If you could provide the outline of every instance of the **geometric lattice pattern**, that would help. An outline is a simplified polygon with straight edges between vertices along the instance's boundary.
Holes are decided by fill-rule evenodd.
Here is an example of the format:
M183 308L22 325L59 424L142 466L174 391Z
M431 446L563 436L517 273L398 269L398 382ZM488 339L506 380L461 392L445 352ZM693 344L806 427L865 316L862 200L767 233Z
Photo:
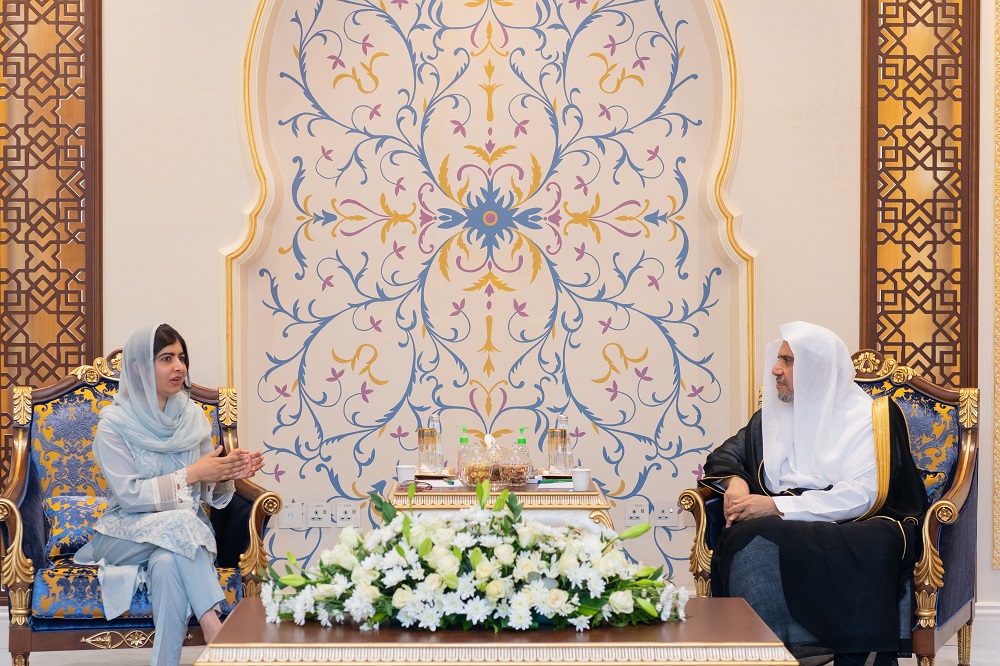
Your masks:
M83 1L3 0L0 10L0 296L0 430L3 434L3 476L8 471L11 430L11 387L16 384L45 385L64 375L70 368L84 364L97 351L89 348L88 328L94 332L100 305L85 288L88 278L99 276L100 267L87 264L97 254L87 252L87 242L101 242L85 212L87 187L97 187L96 179L85 173L85 144L96 101L88 99L86 37L99 18L99 2Z
M867 208L875 213L874 249L874 269L861 279L875 280L872 312L862 313L866 331L878 349L936 383L955 387L975 384L976 236L970 206L975 193L975 98L977 10L969 0L904 0L874 2L867 26L875 62L869 64L868 104L877 107L877 117L865 160L869 166L870 198Z

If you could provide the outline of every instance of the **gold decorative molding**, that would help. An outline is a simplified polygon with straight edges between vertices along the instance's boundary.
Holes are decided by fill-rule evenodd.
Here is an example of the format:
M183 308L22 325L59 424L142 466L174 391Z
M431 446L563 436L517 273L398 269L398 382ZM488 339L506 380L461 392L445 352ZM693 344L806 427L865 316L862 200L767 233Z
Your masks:
M683 508L695 516L696 526L696 531L692 545L689 570L694 577L696 588L696 595L700 597L706 597L710 595L710 580L711 562L713 551L707 546L706 537L707 522L704 501L700 494L696 490L686 489L679 497L679 502Z
M0 583L8 592L10 608L10 621L12 625L26 626L30 616L31 604L31 586L33 582L34 572L33 561L24 555L22 544L23 527L19 511L12 501L0 497L0 520L8 524L9 543L0 565Z
M996 316L1000 311L1000 19L994 23L994 142L993 197L994 214L993 229L994 258L993 327L993 416L994 434L992 446L993 454L993 484L992 501L993 533L992 566L994 570L1000 569L1000 444L1000 405L1000 319ZM1000 17L1000 0L994 0L994 17Z
M918 590L915 595L917 606L915 613L919 627L929 627L933 628L935 625L935 618L936 612L935 608L936 600L936 592L930 592L926 590Z
M153 641L155 635L155 631L146 632L139 630L134 630L123 633L115 631L106 631L91 635L80 639L82 643L86 643L96 648L108 650L124 646L131 648L140 648L145 647Z
M914 569L914 576L918 586L927 586L935 589L940 588L943 584L944 567L938 551L929 533L929 519L925 519L923 529L923 552Z
M23 653L19 653L15 654L12 654L12 666L28 666L28 655Z
M963 429L972 429L978 427L978 412L979 388L959 388L959 420Z
M101 379L118 380L121 366L121 357L119 353L115 363L103 357L98 357L94 360L93 365L84 365L73 368L69 373L74 375L80 380L92 385L98 383Z
M595 510L590 513L590 517L595 524L602 526L610 530L614 530L613 522L610 516L606 510Z
M959 666L970 666L971 662L971 642L972 624L965 624L958 630L958 662Z
M867 350L857 354L853 360L856 372L865 376L865 381L876 381L888 378L896 385L900 385L910 381L916 374L915 370L909 367L900 365L893 358L883 356L872 351Z
M250 540L246 551L240 556L238 564L243 579L244 595L248 597L255 597L260 595L260 585L259 574L267 568L267 553L264 547L263 540L257 525L257 519L261 514L274 515L279 511L282 505L281 499L276 493L268 491L257 497L251 510L248 524Z
M231 427L237 423L238 417L238 401L236 388L232 386L219 387L219 402L218 406L220 423L225 427Z
M13 418L14 422L17 426L24 427L31 421L32 403L32 387L28 386L15 386L13 389Z

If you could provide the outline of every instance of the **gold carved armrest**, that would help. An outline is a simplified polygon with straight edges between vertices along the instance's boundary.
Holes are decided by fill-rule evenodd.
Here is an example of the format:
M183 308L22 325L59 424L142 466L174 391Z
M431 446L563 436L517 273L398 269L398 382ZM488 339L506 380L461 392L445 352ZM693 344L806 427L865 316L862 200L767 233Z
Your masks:
M33 578L35 573L32 561L25 556L22 547L23 526L20 513L15 503L5 497L0 499L0 521L6 523L8 538L7 544L0 542L0 553L2 553L2 566L0 566L0 583L7 590L10 602L11 624L25 626L30 616Z
M705 502L718 495L713 490L703 487L683 491L679 497L679 502L683 508L691 513L694 517L696 529L690 557L690 571L693 575L696 588L696 597L710 597L710 568L712 556L712 550L708 547L706 539L707 520Z
M960 389L959 415L962 441L958 460L955 467L953 481L942 498L931 505L923 521L922 532L923 553L914 568L915 594L917 605L916 616L919 627L934 627L936 623L936 604L937 594L944 582L944 565L937 547L942 526L956 522L971 491L977 451L978 389Z
M235 482L237 494L253 504L248 521L250 539L247 549L240 557L239 564L244 590L244 595L248 597L259 597L261 584L263 580L262 574L267 568L267 554L264 547L263 534L265 516L273 516L281 509L282 501L276 493L266 490L248 480L242 479Z

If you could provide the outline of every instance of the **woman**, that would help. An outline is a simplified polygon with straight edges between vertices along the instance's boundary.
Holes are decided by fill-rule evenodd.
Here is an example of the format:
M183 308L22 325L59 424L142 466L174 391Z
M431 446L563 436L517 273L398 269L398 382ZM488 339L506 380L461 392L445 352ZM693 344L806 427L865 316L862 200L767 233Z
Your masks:
M76 554L76 563L98 565L106 619L112 619L127 611L138 585L145 584L151 598L155 631L151 665L177 665L191 610L198 618L207 642L213 638L221 627L216 606L224 599L214 564L217 542L202 503L218 508L226 507L234 493L233 480L250 477L263 466L262 454L236 449L225 457L223 446L213 447L209 422L201 408L189 399L188 358L186 342L170 325L145 326L133 332L124 347L119 388L111 405L103 409L93 444L95 458L108 483L107 511L95 522L93 540Z

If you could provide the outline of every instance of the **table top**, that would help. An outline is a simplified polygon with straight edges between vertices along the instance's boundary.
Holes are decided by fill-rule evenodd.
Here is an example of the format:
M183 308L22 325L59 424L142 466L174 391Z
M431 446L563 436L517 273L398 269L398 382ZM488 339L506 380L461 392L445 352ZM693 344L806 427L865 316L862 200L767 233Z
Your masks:
M279 624L266 624L263 606L258 598L245 598L227 619L218 635L205 649L194 666L213 666L254 663L288 664L309 662L343 665L394 663L399 664L436 662L455 666L499 662L544 663L554 665L598 661L611 666L654 665L680 663L734 663L795 665L795 660L744 600L732 598L692 598L687 604L688 620L623 628L603 627L582 632L569 629L547 629L495 632L487 629L426 631L387 627L367 633L352 625L336 625L326 629L313 620L300 627L286 620Z
M590 490L581 492L563 488L551 488L544 484L530 484L524 488L516 488L510 489L526 509L599 509L608 510L610 506L604 494L595 482L591 481ZM453 486L416 492L413 501L413 509L456 508L477 505L476 488L469 488L460 483ZM400 488L397 482L393 482L386 495L395 508L405 508L409 506L409 502L406 488ZM488 506L492 506L503 489L491 489Z

